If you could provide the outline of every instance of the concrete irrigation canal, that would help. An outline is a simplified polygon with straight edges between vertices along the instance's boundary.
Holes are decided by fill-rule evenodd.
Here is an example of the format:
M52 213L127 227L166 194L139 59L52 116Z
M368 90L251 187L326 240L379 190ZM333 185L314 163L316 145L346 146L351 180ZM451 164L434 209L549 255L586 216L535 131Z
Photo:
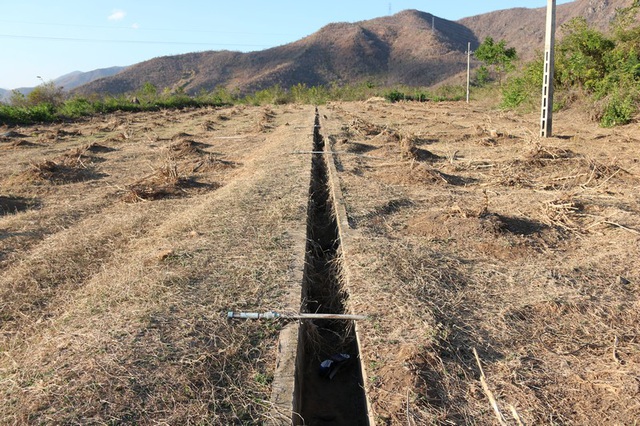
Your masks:
M361 364L356 322L349 319L304 319L285 328L280 336L278 363L273 387L274 393L272 400L275 406L274 424L315 425L372 425L364 384L364 372ZM341 198L338 185L331 180L333 165L327 152L321 130L319 115L316 111L313 129L313 144L307 220L306 243L301 292L301 312L338 315L350 314L345 306L349 295L344 285L343 250L339 224L344 213L344 205L342 215L336 205Z
M369 425L357 339L353 321L328 320L304 321L300 330L297 369L297 385L296 411L301 417L293 423L315 425ZM328 169L328 156L319 152L325 150L324 139L320 131L319 115L316 114L314 130L314 148L308 213L306 261L302 293L303 309L309 312L336 314L345 313L345 302L348 296L342 282L342 252L336 212L332 197Z

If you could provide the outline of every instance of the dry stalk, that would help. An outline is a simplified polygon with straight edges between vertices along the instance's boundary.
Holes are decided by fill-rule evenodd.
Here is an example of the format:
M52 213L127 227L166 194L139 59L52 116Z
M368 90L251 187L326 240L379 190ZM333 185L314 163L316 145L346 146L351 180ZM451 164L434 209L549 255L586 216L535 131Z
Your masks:
M619 339L617 335L616 335L614 339L612 352L613 360L618 364L622 364L622 362L617 352L617 348L619 343Z
M500 410L496 400L493 394L488 385L476 348L474 346L473 351L474 355L481 374L480 377L480 381L485 394L489 400L492 408L495 414L497 419L501 426L509 426Z
M640 235L640 231L634 230L636 229L629 228L625 226L615 222L608 221L604 221L605 224L621 228L622 229L635 234L638 235Z
M511 412L512 415L516 421L518 425L519 426L524 426L524 423L520 417L515 407L511 404L509 404L509 408Z

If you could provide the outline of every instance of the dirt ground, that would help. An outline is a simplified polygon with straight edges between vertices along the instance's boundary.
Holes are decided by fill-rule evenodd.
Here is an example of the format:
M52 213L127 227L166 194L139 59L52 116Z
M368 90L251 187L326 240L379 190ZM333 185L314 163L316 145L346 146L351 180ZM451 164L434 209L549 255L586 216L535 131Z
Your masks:
M378 425L500 424L487 395L492 395L506 424L584 425L589 424L633 425L640 416L640 130L637 125L602 130L575 111L556 115L555 138L538 139L538 118L494 111L483 105L458 103L392 104L373 100L359 103L338 103L320 107L321 131L333 151L350 226L344 261L348 271L348 309L372 318L358 323L369 396ZM300 302L299 266L304 253L311 156L293 153L312 149L314 108L290 105L108 115L73 123L0 129L0 424L262 424L273 414L270 399L279 322L227 322L227 309L257 311L297 309Z

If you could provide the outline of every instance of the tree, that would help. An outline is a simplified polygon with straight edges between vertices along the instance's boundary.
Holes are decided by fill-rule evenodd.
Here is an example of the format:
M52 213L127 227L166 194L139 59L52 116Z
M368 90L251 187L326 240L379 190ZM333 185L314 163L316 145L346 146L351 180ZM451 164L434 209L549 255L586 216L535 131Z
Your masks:
M485 72L487 67L498 75L498 79L501 85L503 75L514 68L513 62L517 59L516 49L512 47L508 48L506 46L506 41L502 40L496 43L492 37L487 37L474 52L475 57L485 63Z
M17 90L12 91L12 94L10 100L10 105L18 107L35 106L45 104L55 107L61 105L65 99L65 94L62 87L56 86L54 82L50 80L50 82L42 84L36 87L26 96Z

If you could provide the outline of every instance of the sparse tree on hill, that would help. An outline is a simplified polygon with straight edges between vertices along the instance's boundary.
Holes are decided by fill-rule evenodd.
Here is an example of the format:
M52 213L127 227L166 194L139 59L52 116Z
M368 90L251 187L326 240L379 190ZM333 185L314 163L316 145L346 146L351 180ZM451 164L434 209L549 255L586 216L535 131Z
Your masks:
M488 75L488 69L498 76L498 80L501 84L503 75L514 68L513 62L517 59L516 49L512 47L506 48L506 41L502 40L496 43L493 38L487 37L474 52L475 57L485 63L480 69L480 74L486 82Z

